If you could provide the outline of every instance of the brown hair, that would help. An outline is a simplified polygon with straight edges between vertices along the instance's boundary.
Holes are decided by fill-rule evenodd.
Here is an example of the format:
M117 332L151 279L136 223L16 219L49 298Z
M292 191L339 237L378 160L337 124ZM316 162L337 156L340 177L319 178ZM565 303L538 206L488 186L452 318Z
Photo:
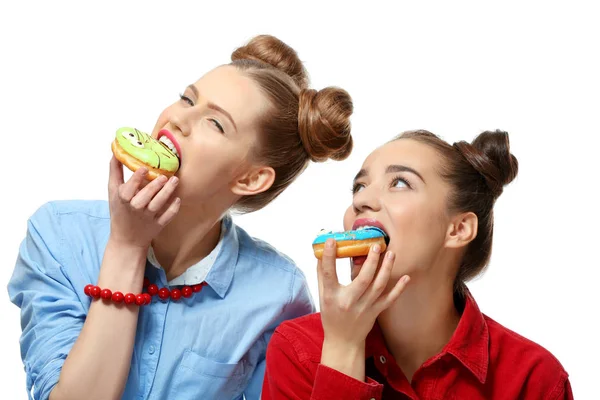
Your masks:
M309 161L321 162L329 159L342 160L348 157L351 152L353 144L351 133L350 117L353 111L353 103L348 93L340 88L328 87L319 91L308 88L308 75L296 52L289 46L273 36L262 35L253 38L248 44L235 50L231 55L232 64L257 83L270 101L271 107L259 120L261 136L254 155L259 160L275 170L275 179L273 185L265 192L255 195L242 197L234 207L241 212L249 212L259 210L273 200L299 176L307 166Z
M518 162L515 156L510 153L509 138L508 133L500 130L482 132L471 143L460 141L451 145L432 133L424 130L417 130L403 133L395 139L412 139L433 147L443 158L441 176L453 186L448 202L449 209L456 212L472 212L478 216L478 229L476 238L469 244L455 280L455 291L463 294L465 282L475 277L485 269L491 257L493 230L493 207L496 200L501 194L504 186L510 183L518 174Z

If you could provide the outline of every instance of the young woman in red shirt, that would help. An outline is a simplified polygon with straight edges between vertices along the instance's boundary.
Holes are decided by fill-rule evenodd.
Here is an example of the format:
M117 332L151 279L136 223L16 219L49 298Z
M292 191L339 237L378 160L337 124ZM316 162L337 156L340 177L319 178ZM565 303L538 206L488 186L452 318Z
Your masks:
M318 264L319 289L321 312L285 322L278 327L269 344L262 398L267 399L541 399L572 399L568 375L555 357L541 346L513 332L481 313L465 283L482 272L490 259L493 231L493 206L505 186L517 176L518 160L510 153L508 133L500 131L484 131L471 144L464 141L450 145L428 131L410 131L377 149L368 156L354 181L352 203L344 216L344 230L367 225L380 226L391 239L385 251L375 244L367 257L354 257L351 262L352 282L345 287L338 282L335 266L336 242L330 239Z

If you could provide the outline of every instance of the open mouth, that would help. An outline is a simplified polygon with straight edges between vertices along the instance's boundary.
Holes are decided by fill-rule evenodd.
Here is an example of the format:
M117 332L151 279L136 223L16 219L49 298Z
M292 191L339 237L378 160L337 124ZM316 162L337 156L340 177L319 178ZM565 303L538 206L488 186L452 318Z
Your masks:
M352 229L353 230L372 229L380 231L383 234L386 245L389 245L390 238L386 231L384 226L380 222L375 219L359 219L354 222ZM358 256L352 258L352 264L356 266L362 265L366 260L368 256Z
M352 230L368 229L372 229L379 230L384 236L384 240L388 246L390 239L384 226L378 221L374 219L364 219L359 219L355 221L352 227Z
M177 141L174 136L170 131L164 129L159 132L157 138L159 142L163 144L181 160L181 149Z

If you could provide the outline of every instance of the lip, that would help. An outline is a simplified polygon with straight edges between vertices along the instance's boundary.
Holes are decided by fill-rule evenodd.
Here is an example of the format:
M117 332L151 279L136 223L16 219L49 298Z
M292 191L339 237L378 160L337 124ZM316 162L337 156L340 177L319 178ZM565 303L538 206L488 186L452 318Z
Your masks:
M363 218L361 219L357 219L354 223L352 227L352 230L356 230L358 228L365 226L371 226L376 227L382 230L385 234L389 236L384 226L380 222L375 219L367 218Z
M361 266L363 265L367 258L367 256L355 256L357 257L352 257L352 265L355 266Z
M157 136L157 140L159 140L162 136L166 136L174 145L179 155L180 160L181 162L182 157L182 153L181 148L178 142L173 134L169 131L165 129L163 129L158 132Z

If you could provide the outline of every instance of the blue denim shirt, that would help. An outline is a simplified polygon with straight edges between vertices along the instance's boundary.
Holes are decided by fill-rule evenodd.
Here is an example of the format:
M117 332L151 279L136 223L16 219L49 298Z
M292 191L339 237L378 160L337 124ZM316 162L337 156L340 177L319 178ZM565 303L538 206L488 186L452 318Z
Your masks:
M282 321L314 312L315 308L304 276L291 260L266 243L251 237L227 216L222 221L223 231L217 253L200 278L209 285L186 300L162 302L154 295L152 304L141 308L130 371L122 399L242 399L260 399L267 345L274 330ZM8 286L10 300L21 309L22 334L20 344L27 379L26 386L31 399L47 399L58 380L63 363L82 329L91 300L83 291L86 284L96 283L110 228L108 204L103 201L58 201L45 204L30 217L26 237L21 244L15 268ZM146 276L160 286L168 286L164 270L147 262ZM184 283L192 285L195 275L188 273Z

